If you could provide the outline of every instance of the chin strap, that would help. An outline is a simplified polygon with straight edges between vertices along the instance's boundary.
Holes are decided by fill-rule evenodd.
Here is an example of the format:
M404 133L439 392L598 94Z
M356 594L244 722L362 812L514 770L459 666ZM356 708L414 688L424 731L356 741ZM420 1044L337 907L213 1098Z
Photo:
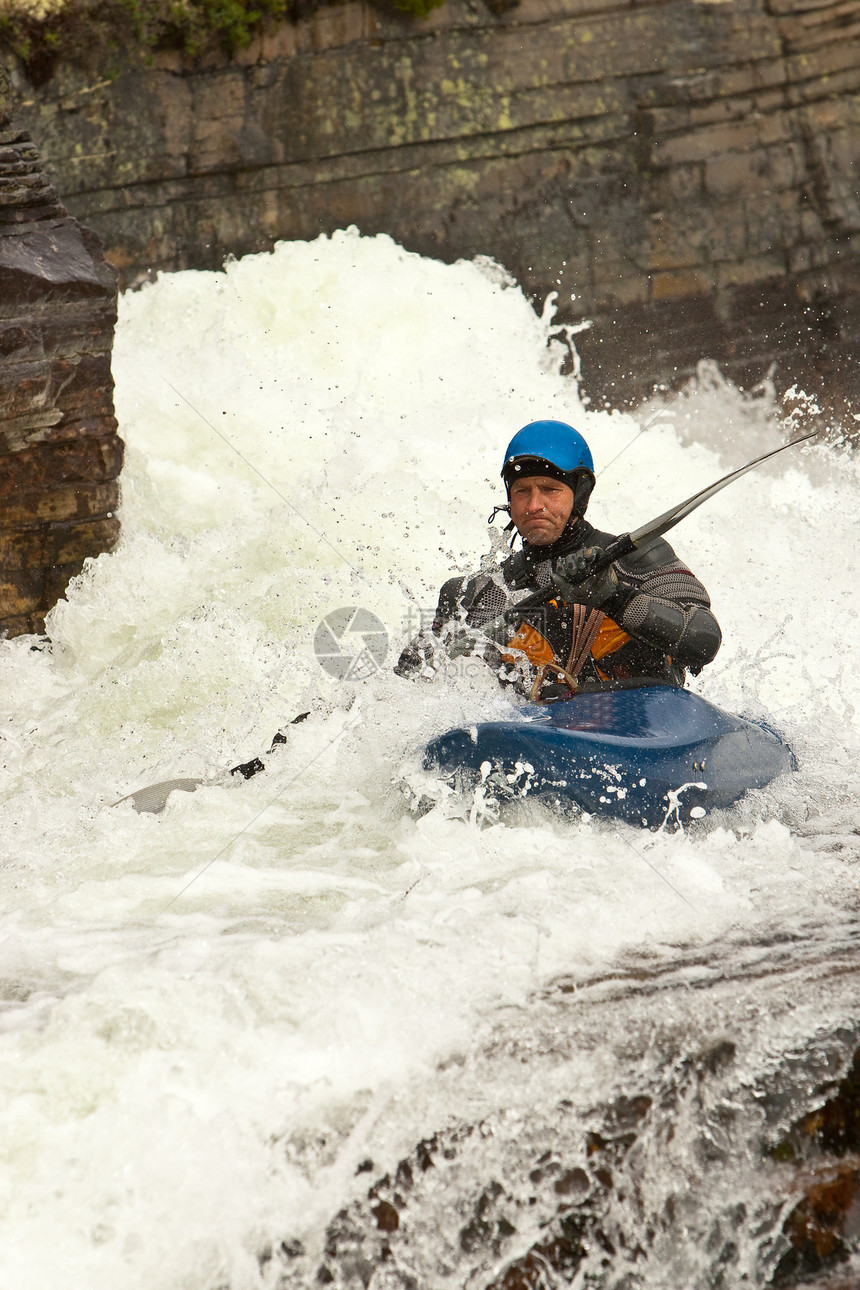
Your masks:
M488 518L487 523L491 525L494 521L497 514L501 512L510 515L510 506L507 504L503 505L496 505ZM512 518L505 527L505 532L515 526Z

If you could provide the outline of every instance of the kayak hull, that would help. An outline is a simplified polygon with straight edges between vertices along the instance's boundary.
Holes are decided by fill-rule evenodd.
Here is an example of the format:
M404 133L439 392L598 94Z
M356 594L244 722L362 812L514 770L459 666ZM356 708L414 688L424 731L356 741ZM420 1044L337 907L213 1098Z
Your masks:
M532 797L652 829L697 818L714 809L730 806L748 790L764 787L776 777L797 768L792 751L770 727L731 715L690 691L672 686L655 685L580 694L569 700L548 705L525 705L512 718L449 731L427 745L423 767L467 789L483 784L498 798Z

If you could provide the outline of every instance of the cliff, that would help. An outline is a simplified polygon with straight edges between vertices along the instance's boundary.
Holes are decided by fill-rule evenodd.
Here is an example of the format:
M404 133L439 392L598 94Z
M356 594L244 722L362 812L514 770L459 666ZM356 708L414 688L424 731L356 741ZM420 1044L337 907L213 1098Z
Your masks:
M541 306L547 292L558 291L559 319L594 323L579 339L587 391L616 401L691 372L701 356L715 358L739 381L757 380L776 361L778 381L804 380L837 402L856 398L860 227L860 0L525 0L513 6L452 0L423 20L348 0L298 20L271 23L243 51L190 60L177 51L117 56L107 72L60 64L37 90L10 56L19 107L72 211L98 231L125 285L163 268L218 267L226 256L269 248L276 239L308 238L354 223L365 233L387 231L408 248L446 259L489 254L505 264Z
M115 273L103 262L99 240L68 215L43 171L39 155L29 135L9 118L10 96L0 70L0 467L0 634L43 631L45 616L88 558L114 546L120 527L115 512L123 448L113 414L110 356L116 312Z

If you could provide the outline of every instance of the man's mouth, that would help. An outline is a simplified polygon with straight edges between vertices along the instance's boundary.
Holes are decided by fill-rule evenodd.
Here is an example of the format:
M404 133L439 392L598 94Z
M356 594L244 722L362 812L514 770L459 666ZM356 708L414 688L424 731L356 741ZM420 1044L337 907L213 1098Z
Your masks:
M524 526L524 530L525 536L531 540L542 535L547 535L552 536L554 530L552 522L547 519L532 522Z

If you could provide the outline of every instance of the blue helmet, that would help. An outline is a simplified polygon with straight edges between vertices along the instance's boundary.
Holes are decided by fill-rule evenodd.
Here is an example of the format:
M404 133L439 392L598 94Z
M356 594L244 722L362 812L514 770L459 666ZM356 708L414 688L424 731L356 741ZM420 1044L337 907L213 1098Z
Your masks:
M595 482L593 457L585 440L571 425L550 419L529 423L514 436L507 447L501 473L509 496L512 484L518 479L536 476L545 476L558 479L572 489L575 495L575 509L577 514L583 514Z

